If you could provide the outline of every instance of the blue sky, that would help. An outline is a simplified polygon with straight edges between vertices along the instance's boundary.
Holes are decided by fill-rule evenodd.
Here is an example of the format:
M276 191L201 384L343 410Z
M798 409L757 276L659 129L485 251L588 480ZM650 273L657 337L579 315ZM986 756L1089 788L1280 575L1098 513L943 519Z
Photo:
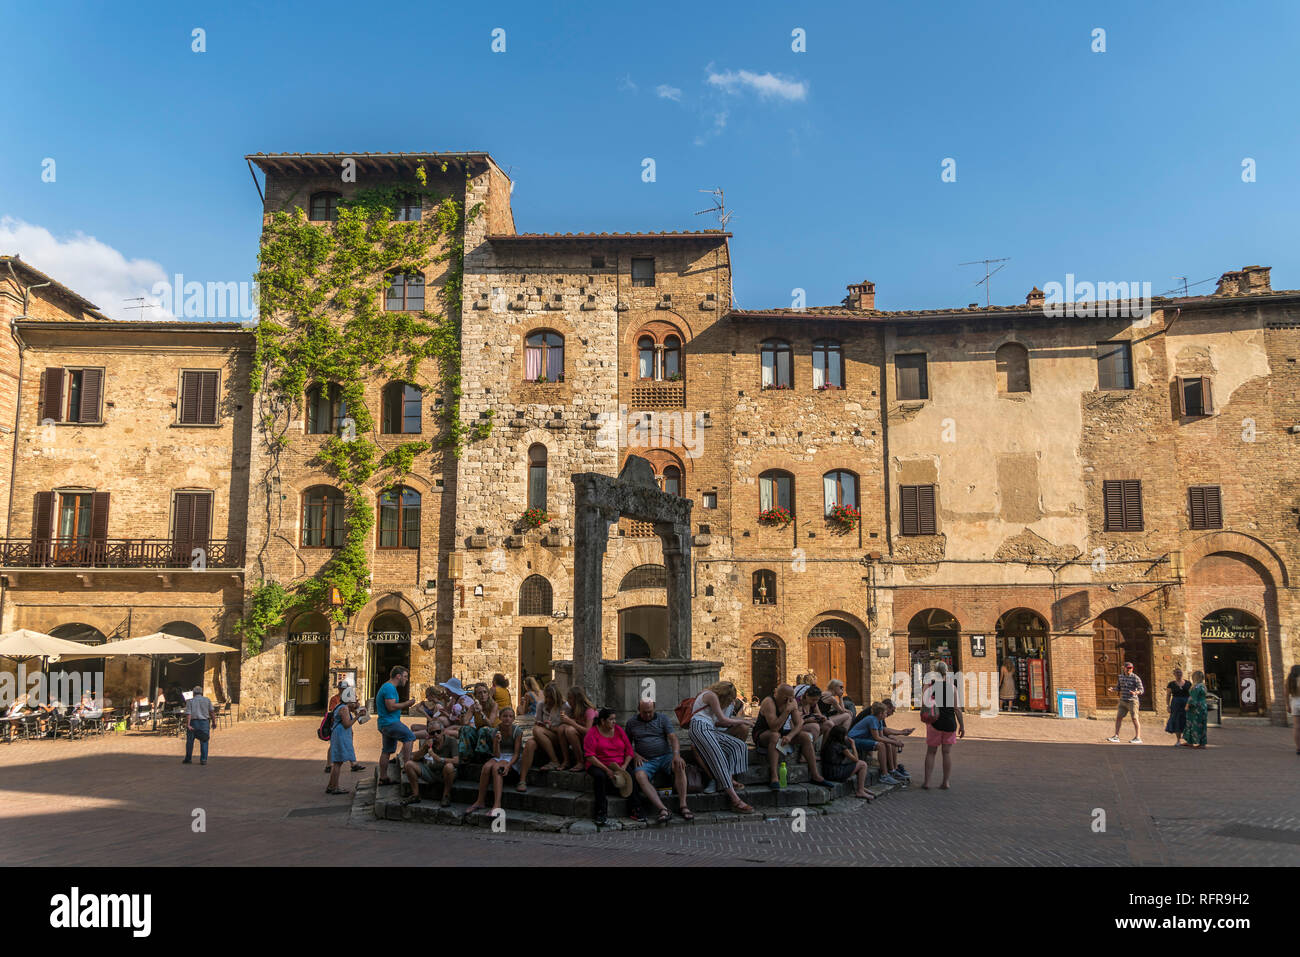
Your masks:
M260 206L243 157L247 152L486 150L513 174L516 223L522 231L693 229L711 226L701 187L723 186L731 209L736 300L746 308L790 305L792 288L804 288L810 305L838 303L848 282L872 279L882 308L936 308L983 300L970 259L1011 257L991 287L993 302L1020 302L1030 287L1055 280L1150 281L1156 293L1254 262L1274 266L1274 286L1299 287L1296 68L1300 5L1292 3L778 3L494 4L66 3L6 3L7 49L0 70L10 95L0 174L0 252L15 251L114 312L164 274L214 282L248 279L255 268ZM41 182L42 160L56 160L56 182ZM206 30L206 53L190 50L195 27ZM943 159L956 160L956 182L941 182ZM506 30L506 52L493 54L491 32ZM642 160L655 159L656 182L642 182ZM794 29L806 31L806 53L791 50ZM1256 182L1241 181L1245 158L1256 162ZM1105 53L1092 52L1095 28L1105 29Z

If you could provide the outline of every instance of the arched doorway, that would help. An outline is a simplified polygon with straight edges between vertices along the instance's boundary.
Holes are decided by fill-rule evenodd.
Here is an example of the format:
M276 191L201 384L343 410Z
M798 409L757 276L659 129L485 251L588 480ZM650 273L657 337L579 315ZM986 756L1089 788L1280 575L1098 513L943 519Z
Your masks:
M780 641L772 635L760 635L752 642L750 651L751 663L751 676L752 694L762 699L773 694L775 689L780 682L783 671L782 648Z
M104 694L103 680L106 658L95 658L61 662L47 663L47 673L50 684L48 691L51 699L57 699L68 705L79 703L81 695L88 690L95 695ZM70 623L55 627L49 632L51 636L92 646L104 644L108 639L95 627L79 623Z
M813 673L819 686L824 689L830 680L838 680L844 683L847 696L856 704L863 703L861 643L861 638L856 628L848 622L837 618L829 618L814 625L809 633L807 642L809 668Z
M1206 615L1200 622L1203 666L1207 691L1220 697L1224 711L1245 715L1266 711L1265 690L1268 682L1263 670L1261 639L1263 632L1262 623L1254 616L1238 609L1223 608Z
M1134 663L1134 671L1141 680L1145 690L1140 700L1141 710L1152 710L1152 664L1150 626L1146 618L1130 608L1114 608L1102 613L1095 621L1093 638L1096 700L1098 708L1117 707L1118 695L1111 690L1115 686L1125 661Z
M624 659L666 657L668 646L668 610L666 606L635 606L618 611L620 656Z
M318 612L307 612L292 619L287 638L287 674L286 698L293 706L285 711L299 714L323 711L328 697L328 656L330 625L325 616Z
M392 668L397 666L410 667L410 623L408 618L400 612L384 611L375 616L371 623L367 638L367 698L373 698L380 685L387 681Z
M943 609L931 608L917 613L910 620L908 626L908 644L913 706L919 708L924 676L932 670L938 661L944 661L954 673L958 664L960 624L952 614Z
M1010 710L1024 712L1047 712L1049 708L1048 627L1046 621L1035 612L1025 609L1017 609L1004 614L998 619L996 636L998 675L997 683L1001 684L1001 666L1005 661L1011 665L1015 689ZM1001 698L1000 690L994 693Z
M164 690L169 703L183 703L183 694L204 683L206 655L201 654L159 659L158 687ZM204 641L208 640L201 628L185 621L171 621L162 626L160 632L178 637Z

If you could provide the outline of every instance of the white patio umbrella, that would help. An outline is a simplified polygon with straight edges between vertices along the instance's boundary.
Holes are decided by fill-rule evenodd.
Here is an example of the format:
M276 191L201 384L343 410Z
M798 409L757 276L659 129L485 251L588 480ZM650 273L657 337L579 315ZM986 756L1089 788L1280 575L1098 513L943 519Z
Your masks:
M94 653L86 653L83 646L78 646L78 653L61 655L61 660L131 655L151 657L150 702L155 700L157 692L157 663L159 658L200 654L223 654L239 651L235 647L158 632L150 635L112 641L95 647ZM157 723L157 710L153 708L153 723L155 730Z
M100 657L98 654L88 655L84 644L56 637L27 629L19 629L14 631L0 634L0 656L18 660L36 658Z

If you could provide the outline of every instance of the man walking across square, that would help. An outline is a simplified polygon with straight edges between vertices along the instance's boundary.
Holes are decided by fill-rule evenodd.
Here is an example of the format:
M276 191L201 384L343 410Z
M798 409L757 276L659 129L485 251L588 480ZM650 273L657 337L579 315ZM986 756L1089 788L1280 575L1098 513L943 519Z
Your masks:
M195 686L191 698L185 703L184 710L186 718L186 754L182 763L191 765L194 742L196 738L200 741L200 765L206 765L209 751L210 734L212 729L212 702L204 696L202 686Z
M1117 685L1109 690L1119 692L1119 702L1115 720L1115 732L1107 741L1119 743L1121 739L1119 735L1123 720L1126 714L1131 717L1134 729L1134 737L1130 743L1141 744L1139 713L1140 697L1144 692L1144 686L1139 676L1134 672L1134 663L1125 661L1123 665L1123 673L1117 678Z

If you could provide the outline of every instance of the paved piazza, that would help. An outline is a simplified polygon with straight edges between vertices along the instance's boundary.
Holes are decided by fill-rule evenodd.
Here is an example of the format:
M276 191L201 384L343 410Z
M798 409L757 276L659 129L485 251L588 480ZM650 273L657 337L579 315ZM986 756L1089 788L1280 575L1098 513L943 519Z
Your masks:
M1109 723L1001 716L968 718L969 735L958 747L952 791L895 790L868 806L839 801L833 814L809 817L806 833L794 833L788 821L748 819L735 824L687 824L585 836L379 822L346 799L325 796L324 745L314 737L318 718L299 718L239 725L215 732L209 766L181 766L182 739L136 735L0 745L0 865L333 864L346 854L356 863L437 864L774 864L816 861L837 864L1121 865L1300 865L1300 765L1287 728L1267 727L1211 729L1212 746L1205 753L1173 748L1153 729L1144 746L1106 744ZM372 769L379 745L373 722L357 729L358 754ZM919 784L923 750L914 745L903 756ZM207 831L192 831L193 813L202 808ZM1105 812L1105 833L1093 831L1095 808ZM896 726L920 725L912 716L895 720Z

